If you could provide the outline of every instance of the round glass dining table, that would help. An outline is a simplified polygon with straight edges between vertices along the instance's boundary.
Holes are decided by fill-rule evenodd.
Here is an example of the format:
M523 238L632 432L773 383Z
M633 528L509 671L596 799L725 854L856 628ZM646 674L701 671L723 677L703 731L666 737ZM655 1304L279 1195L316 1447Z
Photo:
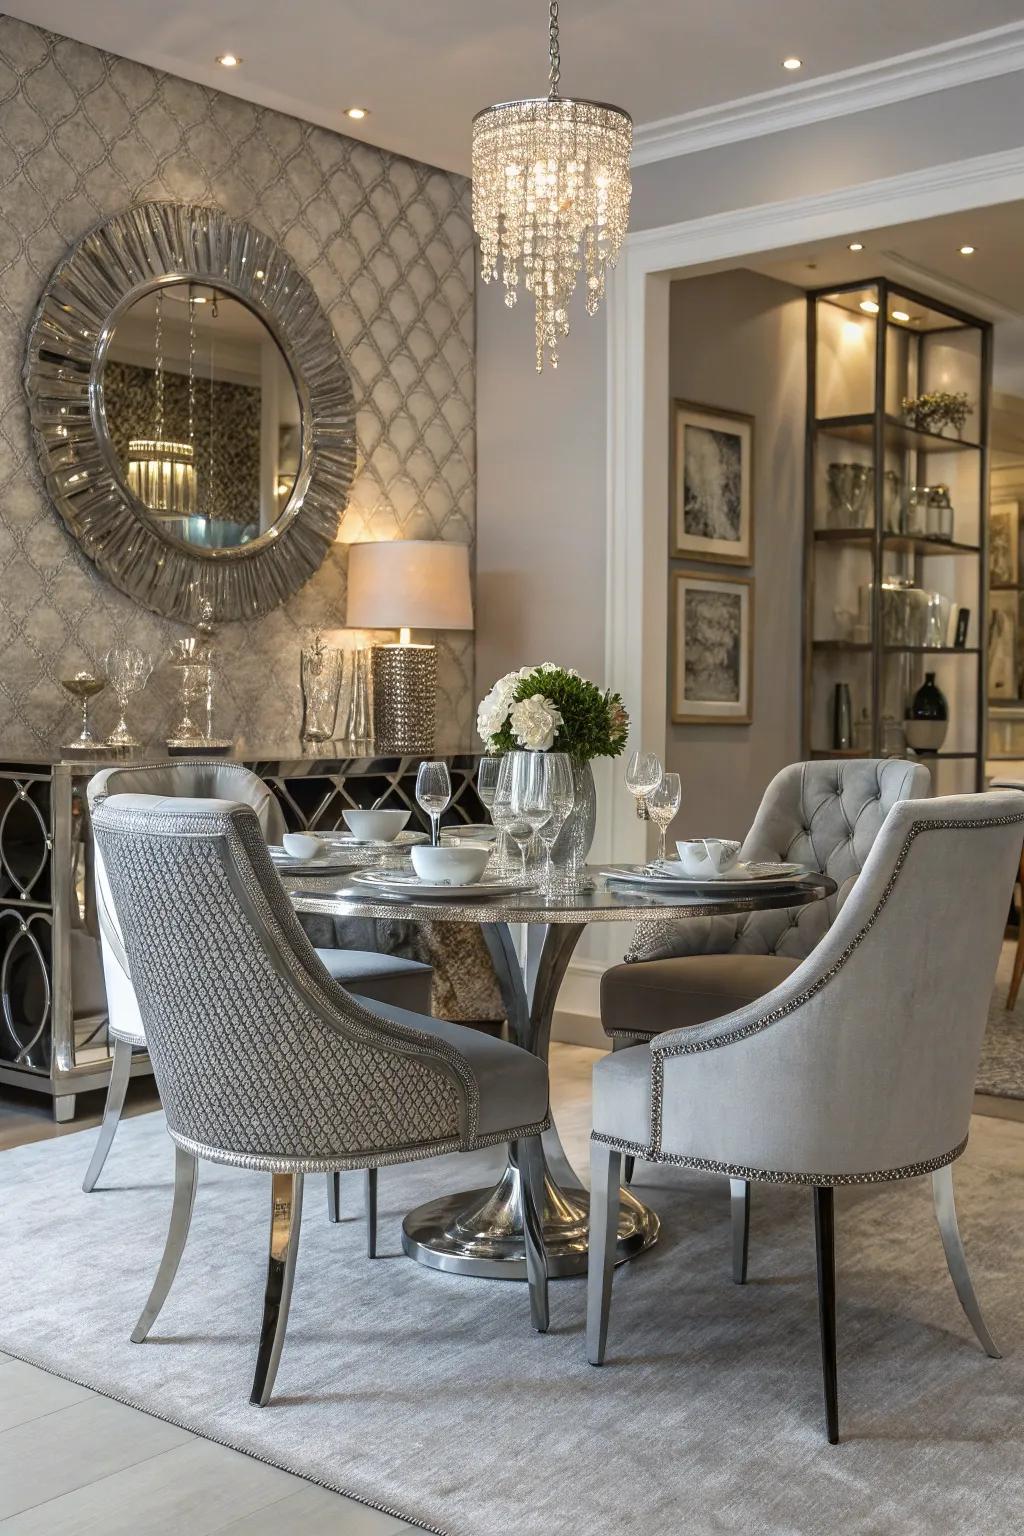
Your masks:
M549 896L533 889L491 900L467 897L454 888L450 897L422 899L387 895L343 876L292 879L289 893L296 911L340 917L479 924L493 962L514 1043L547 1061L554 1010L559 989L577 942L588 924L598 922L673 921L802 906L834 894L836 884L826 876L812 874L783 890L755 882L740 895L713 897L647 891L635 885L613 884L597 873L590 889ZM439 1197L409 1212L402 1225L405 1253L434 1269L492 1278L526 1278L520 1176L513 1145L498 1184ZM585 1274L587 1265L589 1198L567 1158L554 1124L543 1137L546 1168L544 1231L551 1277ZM657 1241L659 1217L628 1189L621 1190L616 1262L634 1257ZM525 925L524 953L521 961L512 933L514 925Z

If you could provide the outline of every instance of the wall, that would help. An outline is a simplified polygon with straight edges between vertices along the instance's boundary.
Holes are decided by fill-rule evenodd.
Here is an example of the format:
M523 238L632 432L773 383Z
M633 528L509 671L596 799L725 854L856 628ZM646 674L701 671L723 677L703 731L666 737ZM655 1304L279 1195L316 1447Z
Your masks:
M405 536L471 542L475 535L474 264L468 181L0 16L0 141L4 147L0 196L0 704L0 738L6 755L51 749L68 735L73 710L58 681L80 667L96 668L113 642L126 639L163 658L179 628L145 611L102 579L69 537L43 489L31 445L20 377L28 325L52 269L86 230L134 202L153 199L216 204L275 237L310 281L334 326L349 363L357 404L358 468L337 544L315 578L284 607L253 623L225 626L217 636L223 681L222 722L251 749L295 744L300 718L298 656L307 627L343 623L347 542ZM467 738L474 690L472 636L440 637L441 715L449 739ZM134 709L137 728L155 741L170 725L170 676L163 670ZM112 702L101 696L95 710L100 730L116 720Z
M670 393L674 397L754 416L753 569L666 559L668 578L678 569L727 578L730 573L754 576L753 723L749 726L672 724L668 699L666 767L681 773L684 804L675 830L678 834L743 836L749 826L768 778L779 768L800 756L801 659L806 299L801 289L749 271L741 270L673 282L670 297Z

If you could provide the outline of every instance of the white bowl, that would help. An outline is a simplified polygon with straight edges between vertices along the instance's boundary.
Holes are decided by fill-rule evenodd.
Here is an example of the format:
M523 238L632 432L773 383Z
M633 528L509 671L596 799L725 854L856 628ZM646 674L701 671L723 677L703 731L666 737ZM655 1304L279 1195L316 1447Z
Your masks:
M741 844L734 840L707 838L678 841L676 846L680 862L686 875L697 880L702 877L716 878L724 874L736 864Z
M466 845L456 846L446 846L416 845L410 851L414 870L422 880L434 883L449 883L455 885L469 885L479 881L490 856L490 850Z
M406 826L410 814L408 810L390 809L377 809L375 810L345 810L342 815L346 825L355 838L361 841L393 841Z
M286 854L293 858L300 859L311 859L319 855L324 849L324 845L318 837L304 833L286 833L282 836L282 845Z

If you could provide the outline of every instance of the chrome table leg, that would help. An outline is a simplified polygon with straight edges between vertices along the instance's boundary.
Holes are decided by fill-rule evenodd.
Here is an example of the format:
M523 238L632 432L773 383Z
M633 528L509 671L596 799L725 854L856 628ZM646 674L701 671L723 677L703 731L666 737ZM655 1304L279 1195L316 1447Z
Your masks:
M404 1252L427 1266L455 1273L492 1278L526 1279L522 1178L515 1156L511 1154L497 1186L461 1192L430 1201L409 1213L403 1222ZM584 924L528 924L526 963L521 968L508 925L495 923L481 927L495 967L514 1043L548 1060L551 1026L558 991ZM583 1274L587 1270L589 1198L565 1154L554 1125L542 1137L544 1160L544 1235L549 1275L554 1278ZM660 1225L657 1215L624 1188L619 1199L616 1250L617 1263L635 1256L656 1242Z

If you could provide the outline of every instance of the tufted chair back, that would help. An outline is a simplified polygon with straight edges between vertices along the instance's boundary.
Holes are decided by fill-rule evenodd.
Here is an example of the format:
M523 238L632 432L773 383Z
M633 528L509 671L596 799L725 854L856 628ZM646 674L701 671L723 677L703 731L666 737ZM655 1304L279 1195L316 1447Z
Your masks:
M280 842L286 824L275 796L263 780L240 764L200 759L183 759L151 765L121 765L100 771L88 782L87 797L90 814L110 795L128 793L168 797L220 798L252 805L267 842ZM143 1047L145 1034L129 973L120 930L109 891L102 855L97 844L94 867L97 911L110 1031L113 1036Z
M836 880L836 896L804 907L674 924L639 923L627 959L631 961L706 953L776 954L800 960L810 953L828 930L866 860L890 808L901 800L928 796L931 776L922 764L899 759L815 761L793 764L781 770L768 786L741 853L742 859L799 862Z
M375 1015L330 978L302 930L270 859L256 815L250 807L216 800L123 795L106 798L95 811L94 828L116 908L169 1132L183 1148L246 1167L314 1169L349 1158L402 1159L417 1148L442 1143L454 1147L476 1133L478 1094L472 1072L459 1052L437 1037Z

